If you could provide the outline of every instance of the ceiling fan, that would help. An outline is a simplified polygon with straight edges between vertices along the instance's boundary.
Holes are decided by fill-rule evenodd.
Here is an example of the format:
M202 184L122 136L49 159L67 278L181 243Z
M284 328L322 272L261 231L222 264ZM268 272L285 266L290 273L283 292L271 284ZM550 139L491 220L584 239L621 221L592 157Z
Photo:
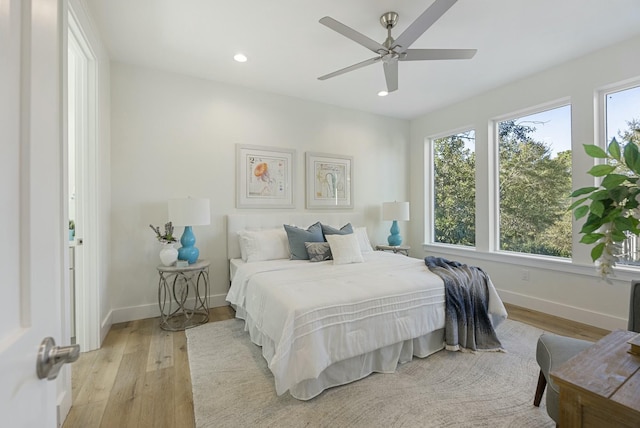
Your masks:
M391 35L391 30L397 23L399 15L395 12L387 12L380 17L380 24L387 29L387 39L381 44L360 33L328 16L322 18L318 21L324 25L376 53L378 56L322 76L318 80L324 80L382 61L388 93L398 90L398 61L440 60L463 59L471 59L477 51L476 49L408 49L411 45L450 8L455 4L458 0L437 0L428 8L395 40Z

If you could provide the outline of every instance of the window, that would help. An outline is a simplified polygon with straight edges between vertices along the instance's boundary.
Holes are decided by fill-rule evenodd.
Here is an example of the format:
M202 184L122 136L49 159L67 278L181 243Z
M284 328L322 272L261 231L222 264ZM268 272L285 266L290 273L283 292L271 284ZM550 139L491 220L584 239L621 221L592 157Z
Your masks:
M442 243L469 246L475 246L475 131L471 130L464 132L433 140L433 151L434 173L433 181L434 197L434 226L433 242Z
M614 137L622 146L630 141L640 145L640 86L639 86L605 94L605 117L606 139L607 145ZM636 265L640 265L640 240L637 236L632 236L622 243L618 263L623 264Z
M499 216L499 250L550 256L571 257L571 213L567 209L570 203L571 183L571 110L569 105L503 121L497 124L498 143Z

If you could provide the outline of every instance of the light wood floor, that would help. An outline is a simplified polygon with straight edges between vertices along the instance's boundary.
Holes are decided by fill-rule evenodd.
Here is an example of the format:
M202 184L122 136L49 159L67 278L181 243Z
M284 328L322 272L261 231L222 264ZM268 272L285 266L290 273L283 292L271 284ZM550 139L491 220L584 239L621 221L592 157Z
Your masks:
M194 418L190 374L187 355L186 336L184 332L168 332L160 329L158 317L113 325L104 342L101 349L81 354L80 358L72 367L73 406L62 428L120 427L167 427L182 428L194 427ZM511 305L506 305L510 319L520 321L551 332L596 341L609 331L554 317ZM229 307L219 307L210 310L210 322L234 318L234 311ZM536 385L532 385L532 400Z

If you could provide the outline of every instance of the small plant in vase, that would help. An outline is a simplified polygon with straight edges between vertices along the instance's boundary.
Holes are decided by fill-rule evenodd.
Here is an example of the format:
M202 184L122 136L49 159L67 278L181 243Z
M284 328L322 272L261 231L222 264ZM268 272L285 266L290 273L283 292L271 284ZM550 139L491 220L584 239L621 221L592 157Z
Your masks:
M164 243L173 243L177 241L173 236L174 226L173 228L172 221L164 224L164 234L160 234L160 227L155 227L150 224L149 227L154 231L159 242Z
M164 266L171 266L176 262L178 255L178 250L172 245L177 241L173 235L174 229L172 222L169 222L164 224L164 234L161 234L160 227L155 227L150 224L149 227L156 233L156 237L163 246L160 252L160 257L161 261Z
M74 220L69 220L68 231L69 241L73 241L75 237L75 224Z

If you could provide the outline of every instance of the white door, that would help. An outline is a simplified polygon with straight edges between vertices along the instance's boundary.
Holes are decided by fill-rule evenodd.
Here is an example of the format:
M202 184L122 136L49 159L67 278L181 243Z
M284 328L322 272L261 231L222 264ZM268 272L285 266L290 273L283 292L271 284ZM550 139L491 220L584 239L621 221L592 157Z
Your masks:
M39 380L36 374L36 359L41 340L50 335L60 345L61 339L60 289L64 273L62 252L67 242L63 239L66 221L63 217L61 122L60 67L60 12L64 0L0 0L0 186L1 190L0 219L2 242L0 254L2 306L0 310L0 415L2 426L21 427L56 427L56 382Z

